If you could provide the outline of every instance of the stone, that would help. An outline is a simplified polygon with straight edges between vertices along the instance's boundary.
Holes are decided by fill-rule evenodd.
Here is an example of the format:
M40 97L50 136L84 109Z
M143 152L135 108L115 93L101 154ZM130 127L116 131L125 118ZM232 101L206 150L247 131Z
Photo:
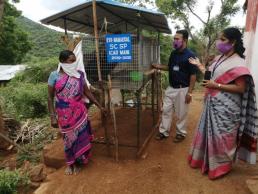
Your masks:
M64 148L63 141L62 139L58 139L50 144L46 145L43 150L43 160L45 165L52 168L58 169L64 166L65 165Z
M252 194L257 194L258 192L258 182L257 177L254 179L250 179L246 180L246 183L248 188Z
M30 188L34 190L40 187L41 184L38 182L30 182L29 184Z
M44 181L47 176L47 175L44 171L44 165L42 164L40 164L36 166L31 169L29 173L29 177L32 182L40 182Z
M47 174L51 174L57 171L55 168L47 167L46 168L46 172Z
M142 159L146 159L148 157L148 153L147 152L145 153L141 156Z

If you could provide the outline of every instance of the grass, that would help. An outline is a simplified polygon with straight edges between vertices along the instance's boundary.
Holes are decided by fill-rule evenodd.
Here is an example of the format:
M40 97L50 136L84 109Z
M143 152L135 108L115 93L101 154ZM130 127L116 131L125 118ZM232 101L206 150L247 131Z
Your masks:
M0 170L0 193L3 194L12 194L17 193L18 186L19 187L27 188L25 187L27 187L29 183L29 179L27 175L25 174L23 174L18 171Z

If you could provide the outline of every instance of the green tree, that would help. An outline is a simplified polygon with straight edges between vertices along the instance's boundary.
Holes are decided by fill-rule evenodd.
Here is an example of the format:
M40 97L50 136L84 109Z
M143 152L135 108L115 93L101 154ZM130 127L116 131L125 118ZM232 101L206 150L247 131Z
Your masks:
M5 5L5 1L8 1L6 0L0 0L0 23L3 15ZM20 1L18 0L12 0L12 2L17 3Z
M193 41L200 42L203 47L204 53L201 53L205 58L210 55L210 51L217 37L219 32L230 24L230 18L238 12L240 8L237 4L237 0L226 0L216 1L216 3L220 3L220 9L219 13L212 17L211 14L214 10L214 6L215 0L210 0L206 9L207 14L206 18L201 17L197 12L195 12L197 4L197 0L156 0L156 4L160 10L164 12L167 16L173 19L176 19L182 23L185 29L187 29ZM194 16L203 24L197 35L199 36L194 36L193 31L196 30L194 26L191 25L189 18Z
M15 7L7 1L5 1L4 4L4 10L2 18L0 25L0 64L16 64L21 62L26 53L30 50L31 46L26 33L18 26L16 22L16 18L20 16L22 14L18 11L17 11Z
M58 56L60 51L66 48L64 43L62 42L60 38L65 33L53 30L35 22L25 17L21 16L20 16L16 21L18 25L22 30L27 32L28 33L28 37L31 43L31 50L27 53L25 59L24 57L23 62L29 62L33 60L33 58L38 57L42 58L42 60L45 60L52 57L56 57Z
M215 0L209 0L208 4L206 8L206 18L201 16L195 11L197 6L197 0L154 0L138 0L120 0L131 4L135 4L138 2L139 5L149 3L156 4L159 10L163 12L176 23L178 29L181 23L185 29L188 30L190 36L193 41L191 45L198 44L193 47L198 47L198 54L205 58L210 55L210 52L219 32L221 31L230 24L230 18L236 14L241 8L237 5L237 0L221 0L215 2L220 4L220 9L219 13L212 17L212 13L214 9ZM191 25L190 18L195 17L203 24L197 29ZM197 30L197 33L193 33Z

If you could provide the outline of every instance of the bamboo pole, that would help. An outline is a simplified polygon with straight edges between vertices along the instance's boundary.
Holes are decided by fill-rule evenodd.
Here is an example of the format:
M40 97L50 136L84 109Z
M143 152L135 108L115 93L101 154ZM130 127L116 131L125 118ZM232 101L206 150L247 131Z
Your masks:
M96 53L97 67L98 73L99 85L102 91L102 98L103 96L102 102L102 106L105 106L105 92L102 80L100 65L99 50L99 39L98 32L97 15L96 4L96 0L92 0L93 17L94 27L95 43ZM106 117L103 113L101 116L102 118L102 122L104 129L106 142L108 155L110 155L110 145L108 135L107 126L107 122Z
M118 161L118 140L117 127L116 118L115 111L112 101L111 96L112 98L112 93L111 91L112 87L111 78L109 74L108 76L108 88L109 92L110 100L109 104L113 119L114 127L114 131L115 147L115 158L117 163Z
M142 154L146 148L152 138L156 132L157 129L160 123L160 117L159 120L158 120L156 125L154 125L151 131L148 135L141 147L139 149L136 155L137 158L140 158Z
M96 0L93 0L92 2L93 10L93 14L94 30L95 40L96 54L97 66L98 72L98 76L100 83L102 80L102 79L100 67L99 49L99 43L98 28L97 19L96 4Z
M137 158L139 158L141 156L148 144L158 128L160 124L161 120L161 109L160 111L161 103L161 99L159 95L161 90L160 75L161 74L156 71L155 70L153 75L152 73L153 79L152 78L153 83L154 81L156 82L152 84L152 88L154 89L154 85L156 85L157 99L157 107L158 115L157 122L153 127L151 132L145 140L141 147L140 148L137 153ZM154 99L152 99L152 103L152 104L154 103ZM152 98L154 97L154 94L152 94L153 96ZM153 106L152 110L153 112L153 108L154 108ZM154 92L154 90L151 91Z

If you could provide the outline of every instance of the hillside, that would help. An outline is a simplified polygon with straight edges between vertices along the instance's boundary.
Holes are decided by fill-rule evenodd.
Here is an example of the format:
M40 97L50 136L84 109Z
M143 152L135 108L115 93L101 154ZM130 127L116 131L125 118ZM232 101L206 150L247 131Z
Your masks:
M59 52L63 49L64 49L64 45L60 40L60 36L64 34L64 33L53 30L35 22L27 18L23 17L19 17L17 20L18 25L22 27L23 30L27 32L29 36L29 40L30 40L32 44L32 48L30 52L29 50L28 56L33 56L45 58L56 56L58 56Z

